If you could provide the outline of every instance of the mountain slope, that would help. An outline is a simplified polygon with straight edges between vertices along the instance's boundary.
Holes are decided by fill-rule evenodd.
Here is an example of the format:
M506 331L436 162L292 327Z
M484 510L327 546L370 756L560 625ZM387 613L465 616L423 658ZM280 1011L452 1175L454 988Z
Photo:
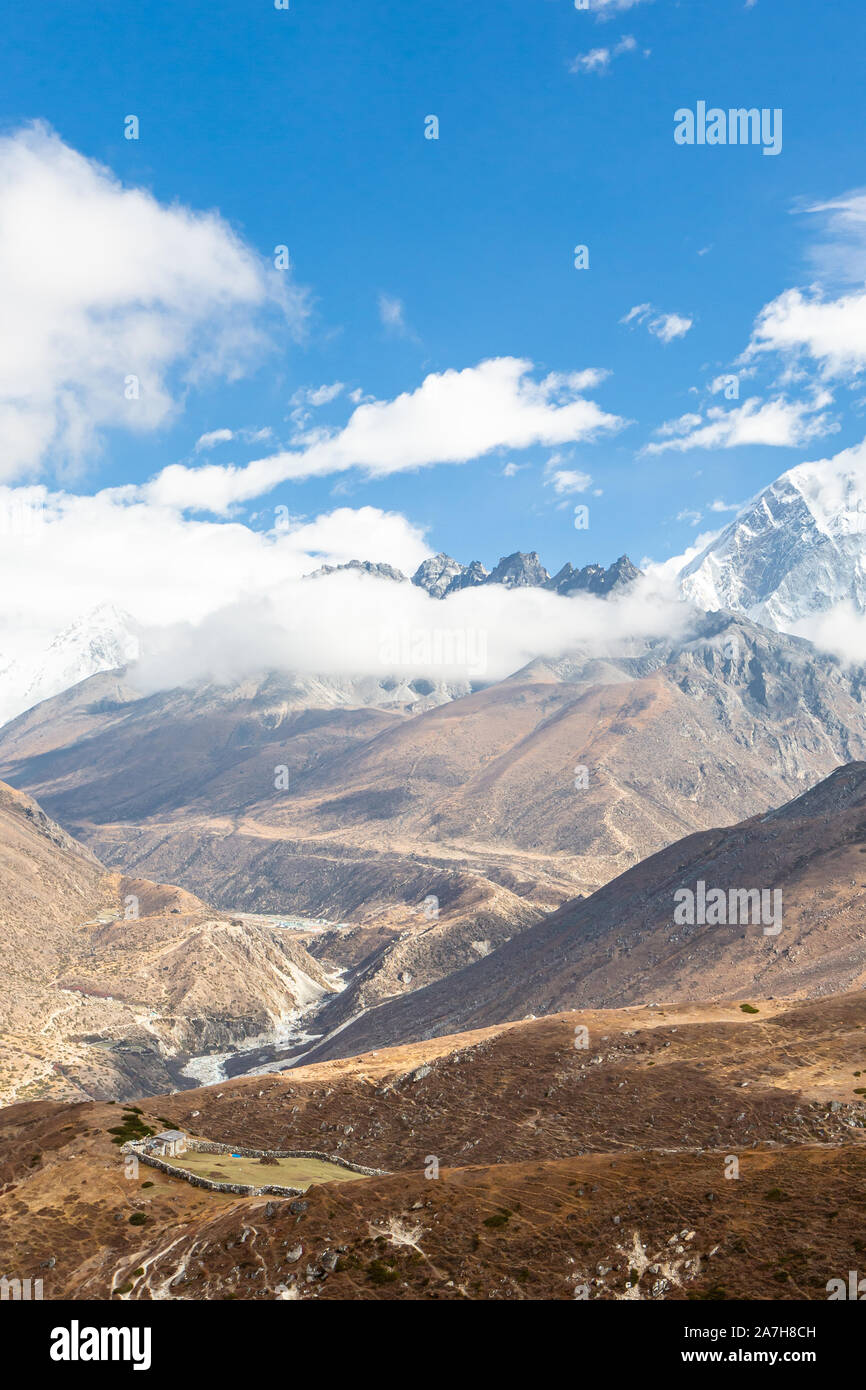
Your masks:
M648 1002L710 998L812 997L866 985L866 762L842 767L823 782L778 810L731 826L690 836L646 860L586 899L570 903L485 958L438 984L370 1012L308 1053L306 1059L341 1056L397 1040L410 1040L580 1006L596 1008ZM679 890L697 892L700 881L708 890L781 890L781 932L764 933L764 924L681 924L676 917Z
M599 660L580 653L557 661L536 661L505 681L418 713L347 708L304 709L310 685L277 675L248 681L240 688L199 687L141 699L105 699L106 678L98 677L92 701L87 686L36 709L0 731L0 774L25 787L109 863L151 878L174 880L227 908L344 917L383 902L421 905L443 872L473 872L547 910L591 890L682 835L775 806L848 761L866 756L866 682L863 671L820 656L809 644L718 613L703 618L687 640L636 645L632 653ZM287 768L288 787L275 787L275 769Z
M251 1147L314 1149L389 1171L389 1176L310 1187L301 1201L216 1194L143 1166L130 1178L111 1136L121 1117L108 1105L19 1105L0 1112L0 1263L23 1278L43 1278L45 1299L118 1299L560 1299L827 1299L827 1281L848 1269L862 1223L865 1106L857 1093L866 1005L860 992L795 1007L763 1004L755 1017L718 1005L564 1014L145 1101L143 1122L159 1129L166 1118L193 1135ZM730 1155L737 1156L739 1181L725 1181ZM588 1047L574 1047L580 1027L588 1030Z
M57 826L32 799L0 782L0 952L5 963L0 981L0 1101L23 1096L128 1096L173 1084L187 1055L240 1046L248 1037L290 1026L305 1007L331 995L337 986L289 932L259 924L221 918L185 890L106 871L90 852Z

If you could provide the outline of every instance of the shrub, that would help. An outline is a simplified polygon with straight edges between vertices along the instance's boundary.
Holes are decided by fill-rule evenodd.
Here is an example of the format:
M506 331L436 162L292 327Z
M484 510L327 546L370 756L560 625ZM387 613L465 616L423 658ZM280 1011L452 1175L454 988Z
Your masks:
M509 1215L502 1213L497 1213L485 1219L483 1223L486 1227L493 1229L499 1228L504 1226L508 1223Z

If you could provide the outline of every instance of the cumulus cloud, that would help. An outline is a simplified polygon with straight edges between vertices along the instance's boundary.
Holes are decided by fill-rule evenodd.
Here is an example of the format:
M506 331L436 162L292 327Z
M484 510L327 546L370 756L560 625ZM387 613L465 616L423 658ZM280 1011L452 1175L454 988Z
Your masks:
M759 354L774 352L789 357L806 356L816 361L826 377L848 377L860 373L866 363L866 292L856 292L833 299L827 298L820 289L810 292L790 288L762 309L755 324L745 355L746 360Z
M600 383L606 374L597 369L571 373L550 373L539 381L532 376L533 365L529 360L506 357L482 361L478 366L429 374L418 388L389 400L359 404L342 430L310 432L299 440L300 447L254 461L242 467L210 465L193 468L178 463L167 467L143 489L147 499L162 505L227 514L240 503L265 494L284 481L344 472L356 466L373 478L440 463L463 463L500 449L519 450L535 445L558 445L591 439L621 429L626 421L605 412L583 394Z
M553 487L554 491L557 495L565 495L587 491L592 486L592 477L584 471L570 468L559 467L561 461L558 456L553 456L546 466L546 475L544 485Z
M312 416L312 412L331 403L339 397L345 389L344 383L339 381L329 384L323 384L318 387L300 387L290 397L290 403L293 408L290 413L290 418L296 430L301 431L307 426ZM362 393L352 392L350 399L360 398Z
M8 597L0 618L0 670L10 660L44 646L60 629L108 600L129 613L140 625L158 628L178 620L197 624L216 609L244 600L253 602L324 564L339 565L353 558L384 561L410 574L431 552L421 530L400 514L373 507L343 508L312 518L292 517L282 506L261 517L268 530L254 530L244 524L191 520L164 506L138 499L134 488L106 489L92 496L48 491L42 484L24 488L0 488L0 591Z
M721 533L721 529L698 533L693 543L682 552L674 555L663 561L659 561L650 556L645 556L641 559L639 567L644 573L648 582L655 584L659 592L670 595L679 592L679 577L683 569L702 553Z
M333 383L312 387L301 388L293 394L292 404L308 404L314 408L318 408L331 402L339 396L344 389L344 383L338 381Z
M694 324L692 318L674 313L660 315L649 323L648 327L650 333L656 336L663 342L667 343L686 335Z
M813 615L790 625L788 629L793 634L807 639L823 650L828 651L847 664L863 665L866 649L866 615L855 608L851 601L847 600L822 613Z
M763 401L757 396L746 400L741 406L727 411L720 407L710 407L704 416L690 413L661 426L656 433L663 437L644 446L643 453L653 455L671 451L682 452L697 448L731 448L743 445L766 445L778 447L800 446L814 438L838 430L839 426L823 409L833 401L827 392L819 392L809 401L789 401L782 397Z
M633 306L620 320L621 324L628 325L634 323L645 324L650 333L666 343L685 336L693 326L694 318L676 313L657 313L652 304L647 302Z
M641 3L647 3L647 0L588 0L576 8L587 9L595 14L596 18L600 20L611 19L617 14L634 8Z
M0 139L0 298L3 304L3 333L0 342L0 432L4 441L0 475L7 480L36 475L49 454L59 466L73 467L98 449L101 430L114 427L148 432L171 417L183 388L208 376L236 378L256 361L267 345L270 316L277 312L298 327L305 314L304 295L258 257L216 213L196 213L180 205L163 206L146 190L124 187L108 169L74 151L46 126L33 125Z
M817 363L824 377L845 379L860 374L866 364L866 292L862 289L866 274L866 191L859 188L831 200L806 206L802 211L818 218L818 230L807 255L820 280L808 288L790 287L762 308L757 318L743 360L754 360L765 354L778 354L790 367L808 358ZM839 294L833 292L846 284L852 288Z
M195 444L195 452L208 451L222 443L231 441L234 437L233 431L227 427L206 432L199 437Z
M611 47L597 47L585 53L577 55L569 65L569 71L573 73L607 73L613 60L624 53L636 51L637 45L634 36L627 35L622 38L619 43Z

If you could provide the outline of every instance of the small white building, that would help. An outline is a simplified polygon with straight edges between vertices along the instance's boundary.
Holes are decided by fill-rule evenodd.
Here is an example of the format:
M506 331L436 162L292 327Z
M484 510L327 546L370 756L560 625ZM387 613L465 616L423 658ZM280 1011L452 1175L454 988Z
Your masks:
M185 1152L187 1145L187 1136L179 1130L167 1130L158 1133L147 1140L147 1146L148 1150L160 1156L176 1156Z

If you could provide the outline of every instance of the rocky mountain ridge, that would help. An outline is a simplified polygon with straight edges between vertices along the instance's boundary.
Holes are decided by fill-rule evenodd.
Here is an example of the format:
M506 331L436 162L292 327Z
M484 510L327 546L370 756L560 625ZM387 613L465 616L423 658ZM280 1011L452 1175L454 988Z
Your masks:
M565 595L576 592L586 592L603 597L615 589L622 590L641 576L640 572L624 554L607 568L595 563L576 569L568 562L552 577L543 565L535 551L515 553L502 557L492 571L488 571L479 560L465 566L442 551L424 561L411 577L411 583L423 589L433 598L440 599L469 587L494 584L509 588L537 587ZM309 577L315 578L343 571L354 571L405 583L408 577L390 565L365 561L352 560L338 566L322 566Z

